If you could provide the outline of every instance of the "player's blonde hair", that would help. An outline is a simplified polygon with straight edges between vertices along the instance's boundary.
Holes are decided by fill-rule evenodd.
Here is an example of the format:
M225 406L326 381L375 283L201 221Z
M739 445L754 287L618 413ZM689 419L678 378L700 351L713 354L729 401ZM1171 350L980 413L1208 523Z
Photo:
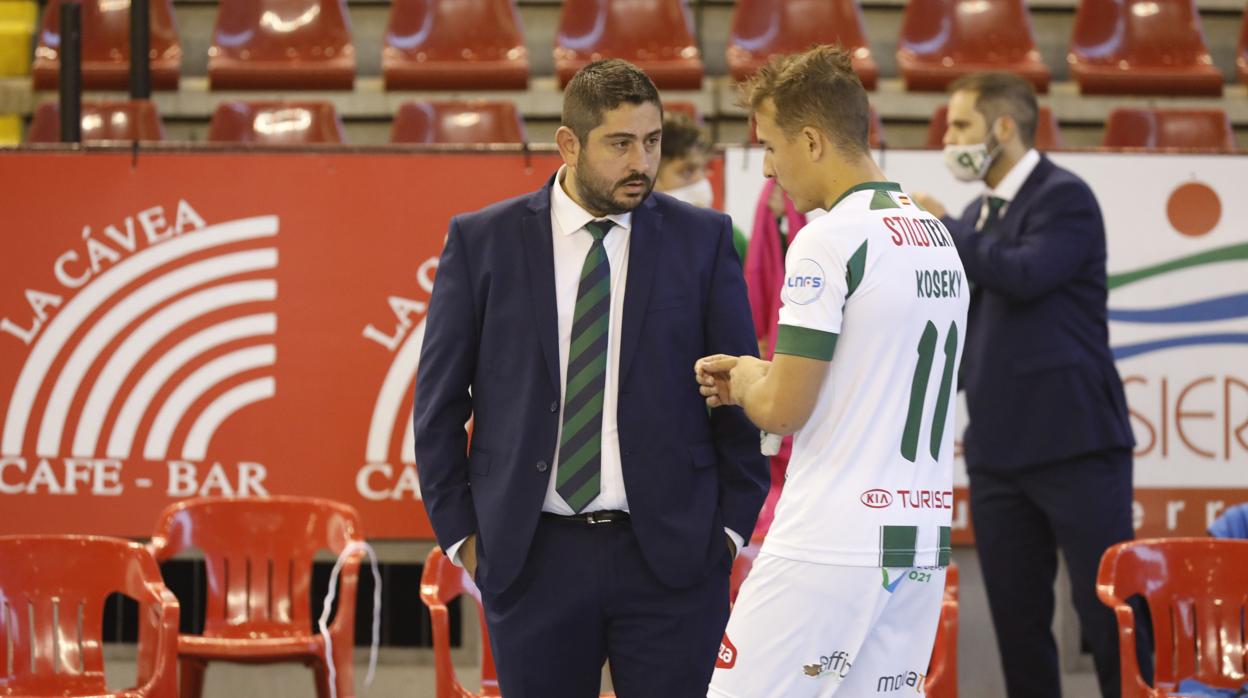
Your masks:
M802 128L812 127L824 132L840 151L850 155L869 154L870 108L866 92L853 69L850 55L839 46L821 45L799 54L774 56L752 77L742 85L742 104L755 113L770 99L774 106L776 123L786 137L793 138Z

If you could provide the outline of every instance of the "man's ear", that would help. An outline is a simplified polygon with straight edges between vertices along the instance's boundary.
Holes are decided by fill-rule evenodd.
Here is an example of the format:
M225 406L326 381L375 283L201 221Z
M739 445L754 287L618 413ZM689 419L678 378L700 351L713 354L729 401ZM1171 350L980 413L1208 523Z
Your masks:
M557 130L555 136L556 143L560 154L565 164L569 166L575 166L580 152L581 144L575 133L568 126L560 126Z
M1019 132L1017 123L1013 117L1009 115L1003 115L998 118L993 126L993 135L999 143L1007 143L1018 137Z
M818 130L811 127L804 127L799 137L806 151L809 158L812 162L818 162L824 153L825 145L824 139L822 135Z

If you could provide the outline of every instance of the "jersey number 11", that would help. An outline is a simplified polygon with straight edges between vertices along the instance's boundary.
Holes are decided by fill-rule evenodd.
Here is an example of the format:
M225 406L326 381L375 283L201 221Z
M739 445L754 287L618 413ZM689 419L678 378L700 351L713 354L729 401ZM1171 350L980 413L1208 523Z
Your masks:
M928 321L918 344L918 361L913 378L908 410L901 445L901 454L907 461L916 462L920 427L928 385L938 338L938 331L933 322ZM931 427L930 452L933 459L937 460L948 414L954 380L954 370L958 344L958 329L955 322L951 321L944 345L945 362Z

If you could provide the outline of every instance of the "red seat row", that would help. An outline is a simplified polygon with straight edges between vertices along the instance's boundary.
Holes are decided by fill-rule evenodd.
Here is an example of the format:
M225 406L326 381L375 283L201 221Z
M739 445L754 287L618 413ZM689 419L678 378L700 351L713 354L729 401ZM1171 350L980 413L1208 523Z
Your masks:
M1236 150L1235 134L1226 112L1218 109L1204 110L1174 110L1127 108L1117 108L1110 111L1101 145L1105 148L1159 150L1172 149L1201 150L1225 152ZM1064 147L1057 119L1049 108L1041 106L1036 130L1035 145L1038 150L1058 150ZM932 116L925 145L932 148L941 147L946 126L947 107L942 105Z
M406 102L400 106L392 124L391 143L430 144L526 143L524 121L513 103L501 101ZM329 102L261 102L226 102L219 105L210 122L208 141L271 145L336 144L345 142L342 121ZM1227 114L1221 110L1166 110L1119 108L1110 112L1102 145L1110 148L1235 150L1235 136ZM82 135L85 142L116 141L160 141L166 137L158 114L152 102L89 102L83 104ZM59 141L59 112L55 102L47 102L36 110L27 139L27 143L54 143ZM1049 108L1041 106L1036 135L1036 147L1041 150L1062 149L1063 143L1057 120ZM941 147L948 109L942 105L932 116L925 144L929 147ZM871 148L883 147L883 125L873 109L869 135ZM672 102L665 107L699 118L693 105Z
M345 142L343 123L330 102L227 102L219 105L212 116L208 134L208 142L271 145L339 144ZM400 106L392 125L391 142L408 144L453 143L522 143L527 140L523 120L512 102L482 102L444 101L440 102L407 102ZM82 137L84 142L119 141L160 141L165 139L164 127L153 103L145 101L126 102L86 102L82 109ZM36 109L27 138L27 143L55 143L60 141L59 110L56 102L48 102Z
M1080 0L1068 58L1071 74L1086 94L1222 94L1223 75L1212 64L1194 0ZM385 88L393 90L526 89L530 64L514 0L394 0L381 50ZM344 0L221 0L207 66L212 89L351 89L357 64ZM1026 76L1044 93L1052 75L1037 51L1025 0L914 0L907 4L896 57L908 90L941 90L962 74L987 69L1011 70ZM627 58L645 69L662 89L700 89L704 70L686 0L564 0L553 55L561 87L584 64L603 57ZM815 43L840 43L851 51L855 68L868 89L874 89L880 71L869 49L859 0L737 0L727 52L729 71L738 81L750 76L770 55L800 51ZM84 0L84 82L88 89L124 89L128 73L128 4L107 0ZM171 0L157 0L151 12L153 82L156 89L176 89L181 53ZM35 89L50 89L56 85L59 51L57 20L61 0L48 0L34 66ZM1239 78L1248 83L1248 22L1246 18L1238 54Z

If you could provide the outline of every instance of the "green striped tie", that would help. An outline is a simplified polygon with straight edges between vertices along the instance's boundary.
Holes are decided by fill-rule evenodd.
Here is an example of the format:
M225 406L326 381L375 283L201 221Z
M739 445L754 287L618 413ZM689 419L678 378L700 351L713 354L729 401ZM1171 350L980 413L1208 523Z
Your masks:
M602 240L614 224L608 220L594 220L584 226L594 238L582 268L575 308L568 362L556 490L576 513L580 512L600 493L602 417L607 355L610 300L610 266Z
M980 232L984 233L988 233L992 232L994 227L1000 222L1002 210L1008 201L999 197L988 195L987 200L988 212L983 223L980 227Z

